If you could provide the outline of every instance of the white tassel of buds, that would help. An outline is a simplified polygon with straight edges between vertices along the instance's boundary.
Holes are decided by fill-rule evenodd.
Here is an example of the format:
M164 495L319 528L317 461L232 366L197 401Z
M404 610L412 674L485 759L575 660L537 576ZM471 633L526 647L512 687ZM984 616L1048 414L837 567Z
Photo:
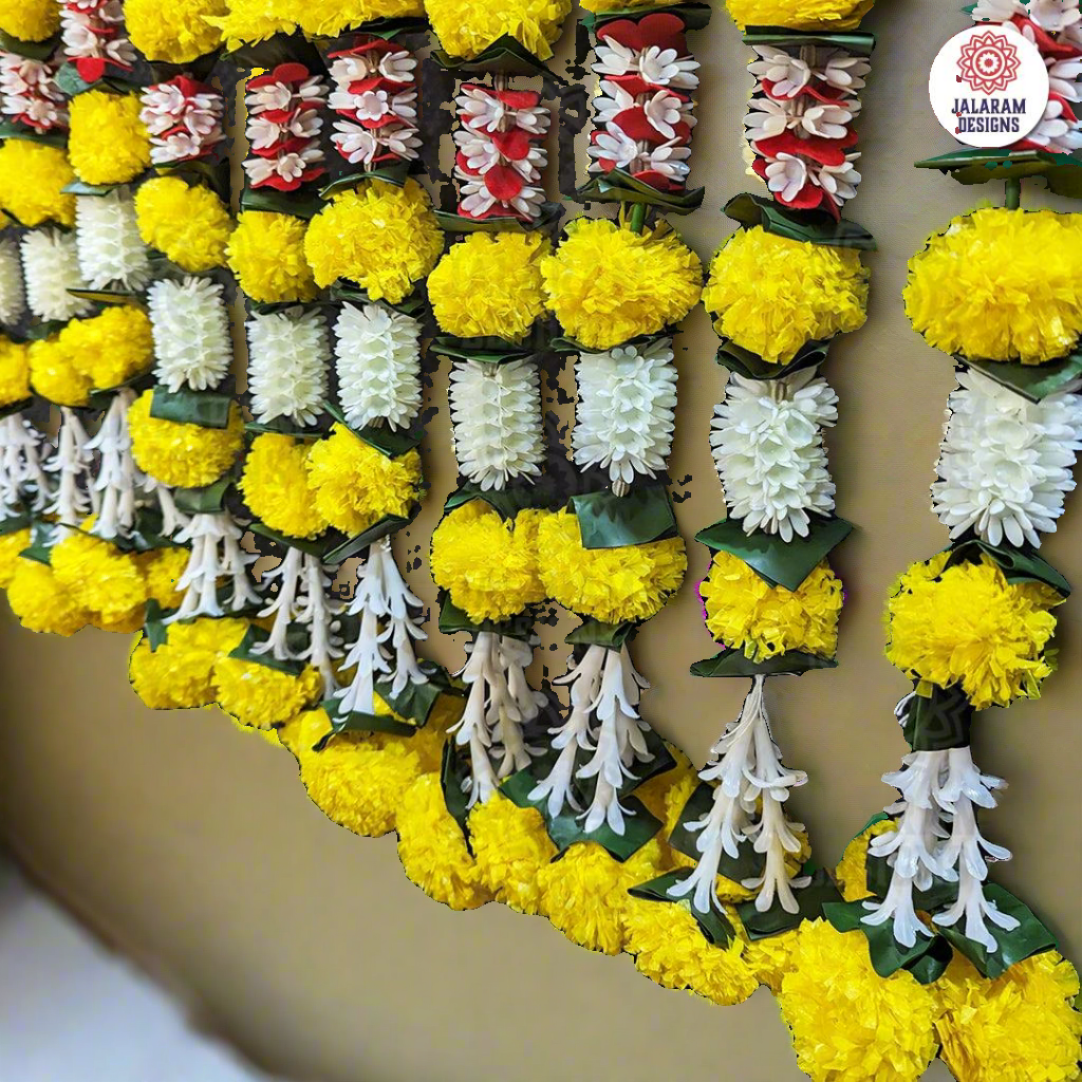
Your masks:
M203 616L219 617L228 612L238 612L259 601L248 574L248 567L258 559L257 554L244 552L240 544L244 532L227 512L195 514L175 539L178 543L190 545L191 554L187 566L177 585L177 589L185 592L182 604L167 622ZM228 600L224 609L218 595L219 578L226 579Z
M30 506L35 511L41 511L48 501L49 487L41 457L44 434L19 414L15 413L0 419L0 520L16 516L23 508L23 501L29 498Z
M278 418L285 418L297 425L311 425L316 421L327 392L327 369L331 356L325 320L319 311L292 310L254 316L246 323L249 343L248 381L252 413L258 422L265 424Z
M22 239L21 250L28 305L32 313L45 321L66 321L90 311L91 304L89 300L72 295L68 290L88 288L79 266L75 233L65 233L58 229L46 228L27 232Z
M105 540L128 537L134 525L137 506L137 488L143 487L143 475L135 465L131 450L131 440L127 418L128 410L136 395L131 388L123 388L115 394L96 435L86 445L86 451L100 454L97 473L93 483L97 496L95 501L96 517L92 533Z
M198 390L217 387L228 372L232 359L232 347L228 317L223 297L224 287L202 278L188 277L182 282L163 280L154 283L148 291L147 302L152 327L156 360L155 373L159 382L174 393L184 387Z
M55 515L58 525L76 527L100 502L97 490L92 486L93 454L88 436L76 412L68 407L61 407L61 422L58 432L55 452L45 464L46 471L57 475L53 499L47 508L50 514Z
M22 269L19 257L19 249L15 239L0 240L0 325L15 325L23 314L26 302Z
M687 830L700 833L695 845L701 855L693 874L668 889L673 899L690 895L693 909L707 914L712 906L721 908L715 888L722 856L739 859L741 844L753 839L755 852L766 855L763 876L743 881L742 886L757 891L756 910L766 912L777 898L785 912L798 913L799 905L792 889L808 885L805 877L790 878L786 862L787 855L799 853L802 844L796 834L804 825L786 820L783 807L793 788L807 783L805 772L787 770L781 763L779 749L771 737L764 697L764 676L756 676L738 718L728 726L721 739L711 748L711 759L699 775L701 781L716 783L711 811L700 820L687 824Z
M139 233L134 201L127 188L117 188L101 196L76 196L76 245L80 272L89 289L98 290L119 286L130 291L139 291L147 284L151 275L148 250Z

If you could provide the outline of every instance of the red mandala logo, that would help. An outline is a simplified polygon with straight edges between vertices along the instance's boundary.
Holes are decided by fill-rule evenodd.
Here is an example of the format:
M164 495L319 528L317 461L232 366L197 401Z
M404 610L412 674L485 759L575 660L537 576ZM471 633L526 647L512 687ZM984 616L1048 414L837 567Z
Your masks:
M1016 46L1003 34L991 30L982 35L974 35L961 49L961 54L958 64L960 82L964 82L974 91L988 94L1005 91L1016 79L1021 63Z

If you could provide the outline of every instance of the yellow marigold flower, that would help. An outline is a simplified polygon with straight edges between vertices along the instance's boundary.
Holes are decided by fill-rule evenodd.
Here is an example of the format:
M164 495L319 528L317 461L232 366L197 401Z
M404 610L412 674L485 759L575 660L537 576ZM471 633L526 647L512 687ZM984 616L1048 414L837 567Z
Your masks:
M762 660L794 650L831 658L836 652L838 622L842 606L842 585L824 559L793 592L781 586L772 587L737 556L721 551L715 553L708 576L700 585L700 594L705 606L707 628L719 644L740 649L752 660Z
M30 375L29 348L27 344L16 342L0 334L0 407L12 406L30 396Z
M725 0L731 16L742 31L749 26L775 26L804 31L824 30L834 31L855 29L866 14L872 9L873 0Z
M320 699L323 688L322 677L317 669L307 666L299 676L280 671L255 662L223 656L214 665L213 680L217 705L244 726L265 728L282 723L310 707Z
M931 561L913 566L896 584L887 608L887 657L894 665L919 682L918 693L929 694L932 686L948 688L960 683L966 696L977 711L993 705L1007 706L1019 697L1039 698L1042 681L1053 671L1045 651L1058 623L1050 610L1065 599L1055 591L1037 582L1009 583L1001 569L985 555L979 563L964 562L943 570L946 553Z
M304 254L305 222L290 215L259 211L244 211L238 216L237 226L229 240L227 254L229 267L235 275L242 291L255 301L266 303L309 301L317 297L318 290Z
M665 0L580 0L580 6L585 10L600 13L611 11L629 9L646 9L665 5Z
M148 370L154 359L153 335L149 318L142 309L127 305L114 305L105 308L98 316L70 321L59 333L59 342L70 358L74 367L90 381L90 386L99 389L115 387Z
M538 549L542 579L548 595L578 615L613 624L645 620L657 614L682 583L687 565L684 543L680 536L639 545L587 550L583 547L578 519L571 511L563 510L547 517L539 525Z
M791 954L791 969L783 977L778 1000L783 1019L790 1029L799 1067L816 1082L917 1082L935 1056L937 1045L933 1025L940 1011L930 990L920 985L910 973L901 970L885 980L876 974L871 964L867 939L861 932L840 933L822 919L801 924Z
M534 915L541 910L541 890L538 878L538 872L556 856L557 850L549 837L542 815L534 808L521 808L497 792L487 802L474 806L469 817L470 836L480 880L496 900L519 912Z
M443 238L426 191L414 180L408 179L404 187L377 180L365 182L359 188L341 193L309 223L304 243L305 255L319 285L325 288L340 278L359 284L373 301L385 299L394 305L408 296L416 282L430 274L443 249Z
M636 969L663 987L694 992L719 1005L732 1005L743 1002L757 989L759 982L744 957L747 945L737 937L726 947L712 944L706 939L692 914L683 905L629 898L625 905L626 950L635 955Z
M425 10L442 47L452 56L470 58L476 57L501 37L509 34L535 56L543 60L552 56L552 45L559 38L563 24L571 9L570 0L425 0Z
M77 407L87 405L92 384L90 379L76 368L71 354L59 340L55 337L35 341L30 344L29 351L30 382L34 392L57 405Z
M136 178L151 164L149 134L140 118L141 102L136 94L116 94L102 90L91 90L73 97L69 103L70 121L69 153L72 166L80 180L93 185L107 185L125 183Z
M75 181L75 174L63 149L22 139L9 139L0 146L0 207L24 226L35 227L50 221L71 227L75 221L75 197L61 190Z
M233 464L243 447L244 429L239 408L235 402L230 407L228 427L224 429L205 428L199 425L159 419L151 416L154 391L149 390L136 399L127 413L134 461L143 471L157 480L174 487L204 487L219 479Z
M868 898L873 895L867 888L867 855L871 839L885 833L891 832L897 829L896 821L889 819L882 819L868 827L859 834L847 845L842 858L835 870L835 878L846 901L856 901Z
M436 320L444 332L459 337L496 336L519 343L545 309L540 268L540 260L552 253L549 239L538 233L491 233L475 232L449 248L429 277L427 287Z
M425 14L423 0L305 0L292 6L296 8L294 15L299 26L307 35L336 37L344 31L376 20L421 17Z
M743 958L758 982L768 987L775 996L780 993L784 977L792 968L792 953L797 941L797 930L791 930L782 933L755 940L747 943ZM740 924L736 914L730 911L729 915L734 925Z
M667 838L676 824L684 805L698 783L697 774L685 754L672 744L666 744L677 764L671 769L654 776L636 788L635 797L643 803L651 813L666 825L662 833Z
M422 775L407 791L397 811L398 853L406 876L430 897L456 910L475 909L493 899L482 883L476 863L467 849L462 831L447 810L438 772L433 771Z
M253 44L270 38L277 34L289 35L297 29L298 4L293 0L228 0L228 11L221 16L207 16L207 23L219 29L224 40L227 51L235 51L245 44Z
M973 358L1038 364L1070 353L1082 332L1082 214L1060 214L1049 210L1031 211L986 208L955 218L945 232L930 237L925 248L911 259L905 297L906 311L915 328L935 348Z
M268 433L255 437L247 453L240 488L248 506L254 515L270 528L291 537L312 538L326 530L328 523L316 505L316 491L309 485L308 468L309 454L314 444L285 435Z
M226 0L173 0L163 5L157 0L124 0L124 23L132 43L151 61L184 64L217 49L221 42L221 30L207 21L207 17L223 17L229 9Z
M714 316L717 333L774 364L788 363L806 343L859 329L865 323L869 272L861 263L859 251L798 241L772 234L758 226L734 233L716 253L703 296L704 307Z
M1064 1082L1082 1077L1079 1062L1079 1048L1082 1037L1082 1015L1073 1005L1081 987L1074 966L1052 950L1019 962L992 982L981 976L968 960L958 953L944 975L931 988L944 1012L935 1024L942 1045L941 1056L956 1078L971 1082Z
M544 600L546 594L538 563L538 528L548 513L532 509L524 509L512 520L505 520L483 500L473 500L449 512L433 532L430 556L431 572L436 585L448 591L453 603L477 623L486 620L502 621L520 613L528 606Z
M176 546L152 550L137 557L138 562L146 580L148 600L154 600L165 610L178 608L183 599L183 592L178 589L179 582L187 567L191 554L189 549L183 547Z
M201 273L224 265L233 225L229 210L213 190L200 185L190 186L178 177L156 177L147 181L137 189L134 201L140 235L146 244L164 253L167 258L188 272Z
M53 0L0 0L0 28L4 33L22 41L37 42L46 40L58 31L60 6Z
M331 526L351 536L360 534L387 516L407 517L418 498L422 475L420 455L415 449L394 458L385 455L340 424L336 424L327 438L316 443L308 453L308 482L315 493L315 508Z
M700 298L703 271L698 256L683 244L679 237L661 226L637 234L608 219L576 218L566 226L566 236L554 254L540 262L548 308L556 314L566 334L592 349L608 349L639 335L655 333L683 318Z
M51 549L51 564L55 581L70 594L74 603L105 623L119 623L125 625L136 615L142 623L142 611L147 599L147 583L135 555L120 550L112 543L71 528Z
M8 602L12 611L24 628L35 632L55 634L67 637L76 633L90 621L91 615L80 608L69 591L58 583L51 567L31 559L20 557L8 584Z
M7 589L20 563L20 553L31 545L31 531L29 527L0 535L0 588Z

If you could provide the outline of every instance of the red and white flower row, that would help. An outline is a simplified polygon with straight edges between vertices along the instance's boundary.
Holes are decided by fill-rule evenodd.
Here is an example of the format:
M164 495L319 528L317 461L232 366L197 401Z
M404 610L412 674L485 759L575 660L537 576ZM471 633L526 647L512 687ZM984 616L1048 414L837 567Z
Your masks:
M111 67L124 71L130 70L136 61L135 51L123 28L123 6L120 0L67 0L61 7L62 40L65 58L74 64L81 78L88 83L98 81Z
M246 132L252 156L243 163L251 188L269 187L281 191L294 191L302 184L318 178L325 172L324 154L319 142L324 119L318 114L326 105L326 87L321 76L312 76L305 64L285 62L269 73L249 80L245 99L248 115Z
M193 160L207 156L223 139L224 100L222 96L209 87L181 74L170 81L149 86L141 96L142 108L140 118L150 134L152 147L151 154L152 162L157 165Z
M415 160L421 145L417 124L415 69L418 61L412 54L391 42L378 38L362 41L351 49L330 54L333 61L330 72L334 87L329 99L330 108L346 119L335 121L332 140L340 155L352 164L360 164L369 169L390 162Z
M42 132L68 128L68 114L63 96L55 82L57 66L48 62L32 59L13 53L0 53L0 112L14 123Z

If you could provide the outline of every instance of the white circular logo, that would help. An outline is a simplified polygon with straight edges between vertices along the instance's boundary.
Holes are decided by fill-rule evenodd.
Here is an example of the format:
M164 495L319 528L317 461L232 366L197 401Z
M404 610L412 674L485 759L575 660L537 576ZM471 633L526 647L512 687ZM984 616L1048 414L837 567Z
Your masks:
M952 37L939 52L932 67L929 82L929 95L937 120L959 141L970 146L984 148L1007 147L1025 138L1042 119L1049 97L1049 77L1039 50L1010 23L976 25Z

